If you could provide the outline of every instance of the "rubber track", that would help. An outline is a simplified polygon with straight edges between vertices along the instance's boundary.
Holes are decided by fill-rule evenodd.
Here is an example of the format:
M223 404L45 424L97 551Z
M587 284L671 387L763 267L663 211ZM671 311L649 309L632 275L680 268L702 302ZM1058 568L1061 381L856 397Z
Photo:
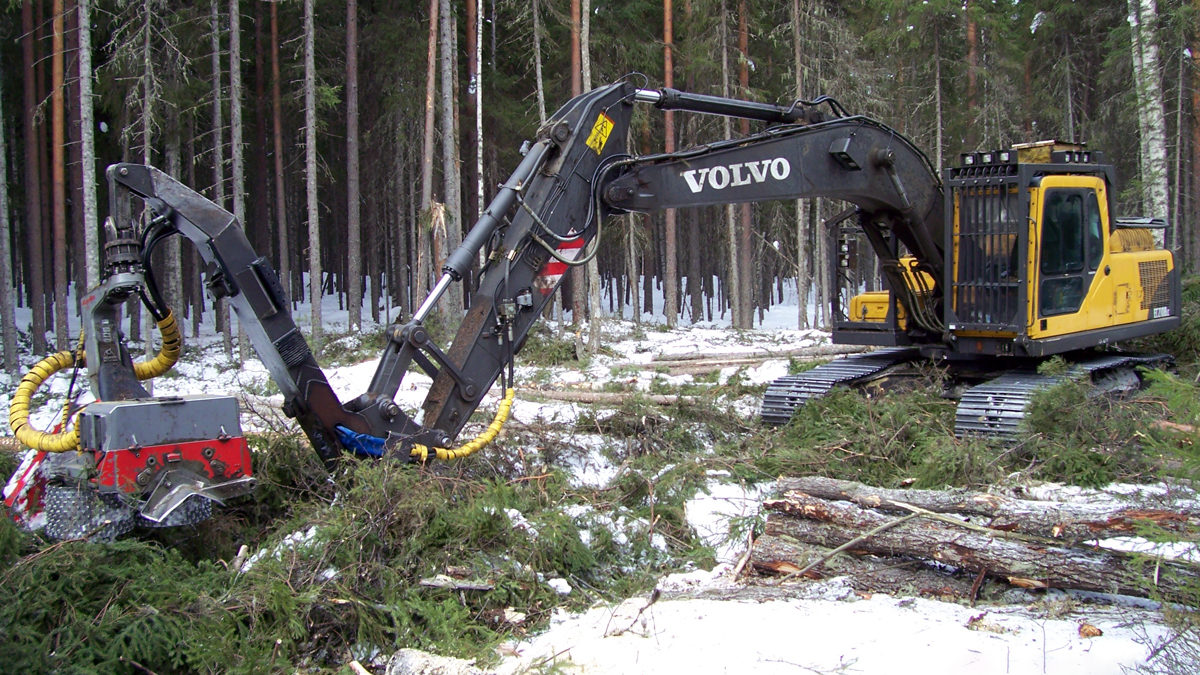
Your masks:
M959 437L970 434L1009 437L1019 433L1022 421L1028 416L1028 408L1036 392L1049 387L1066 379L1086 375L1093 378L1109 370L1143 365L1152 366L1170 362L1171 356L1164 354L1097 354L1085 360L1073 362L1067 373L1059 375L1047 375L1026 371L1007 373L964 391L956 410L955 433Z
M787 424L796 410L812 399L822 397L837 385L851 386L857 382L869 378L894 365L919 358L919 350L912 348L901 347L884 349L853 355L824 364L803 373L781 377L771 383L763 397L760 416L764 422L777 425Z

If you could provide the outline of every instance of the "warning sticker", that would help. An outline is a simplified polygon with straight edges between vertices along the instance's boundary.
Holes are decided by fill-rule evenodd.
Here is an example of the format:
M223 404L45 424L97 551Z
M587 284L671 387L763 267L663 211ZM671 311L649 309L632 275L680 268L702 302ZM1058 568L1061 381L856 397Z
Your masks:
M602 112L598 117L586 141L586 145L591 148L598 154L602 153L604 147L614 126L613 120Z

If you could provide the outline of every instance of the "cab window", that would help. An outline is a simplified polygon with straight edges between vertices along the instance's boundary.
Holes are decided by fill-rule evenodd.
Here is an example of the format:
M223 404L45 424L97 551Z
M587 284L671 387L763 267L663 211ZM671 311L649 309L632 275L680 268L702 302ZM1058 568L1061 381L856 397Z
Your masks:
M1097 196L1093 190L1075 189L1048 189L1046 193L1043 207L1040 260L1041 283L1040 288L1040 309L1043 316L1073 312L1078 310L1092 275L1096 270L1103 255L1103 235Z

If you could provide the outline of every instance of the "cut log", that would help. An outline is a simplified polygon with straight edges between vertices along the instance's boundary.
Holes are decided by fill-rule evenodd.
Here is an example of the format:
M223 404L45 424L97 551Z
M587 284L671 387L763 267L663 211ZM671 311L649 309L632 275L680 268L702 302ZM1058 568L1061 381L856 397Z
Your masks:
M697 397L691 396L650 394L642 392L601 392L566 390L534 389L523 389L522 392L529 395L553 400L583 403L620 404L635 398L659 405L673 405L677 403L693 403L697 401Z
M920 517L879 532L855 544L851 551L894 556L910 556L931 560L976 574L982 571L1020 587L1076 589L1147 596L1152 589L1169 599L1174 598L1189 583L1194 585L1200 575L1199 565L1173 561L1153 560L1097 548L1072 548L1048 539L995 530L968 523L952 523L953 516ZM764 533L776 536L786 536L805 543L834 549L897 518L893 516L843 501L829 501L798 492L787 492L783 498L763 502L769 513Z
M802 570L828 554L828 549L806 544L786 536L765 533L754 541L751 564L756 573L765 576L793 576L815 580L844 576L848 578L851 587L858 591L914 594L923 597L962 600L970 599L973 584L971 579L931 568L927 563L916 559L897 559L892 557L837 555L801 574Z
M861 506L896 513L909 512L895 503L907 504L938 513L955 513L970 516L969 520L996 530L1013 531L1072 541L1081 541L1136 533L1139 525L1154 524L1171 531L1183 533L1200 528L1200 502L1193 500L1172 501L1169 508L1122 502L1098 503L1071 503L1016 499L994 494L963 490L921 490L876 488L855 482L822 477L780 478L776 487L782 492L793 491L828 500L845 500Z
M856 346L830 345L816 345L812 346L789 348L755 354L748 354L744 352L715 353L709 352L695 352L688 354L659 354L652 359L652 363L659 364L677 361L688 361L750 358L773 359L796 357L825 357L856 353L867 351L868 347Z

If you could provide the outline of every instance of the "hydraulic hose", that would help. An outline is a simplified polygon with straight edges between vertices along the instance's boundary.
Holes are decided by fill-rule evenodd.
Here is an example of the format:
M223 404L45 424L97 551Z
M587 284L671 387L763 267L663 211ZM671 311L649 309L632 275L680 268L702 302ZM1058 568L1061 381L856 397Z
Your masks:
M165 317L156 322L162 341L158 354L150 360L137 362L133 365L135 375L140 381L158 377L169 371L177 361L181 353L182 345L182 337L179 327L172 311L168 309Z
M9 425L19 442L28 447L47 452L64 452L76 449L79 445L78 429L58 433L51 433L38 430L29 425L29 408L32 397L41 384L59 371L76 364L75 352L65 350L44 358L36 364L24 375L10 403L9 418Z
M62 351L42 359L27 372L19 384L10 404L9 425L17 439L26 446L42 451L55 453L76 450L79 445L78 428L56 433L44 432L33 428L29 423L31 400L38 388L54 374L68 367L85 365L85 356L81 349L79 353L71 351ZM176 363L181 352L182 338L177 322L172 312L168 311L166 316L157 323L163 343L158 353L154 358L134 364L134 373L140 381L163 375Z
M429 447L424 445L415 445L411 450L411 456L418 458L421 462L425 462L432 450L438 460L446 461L465 457L488 445L497 437L508 417L515 397L515 389L510 387L505 390L505 395L500 403L492 423L480 434L470 441L454 448Z

